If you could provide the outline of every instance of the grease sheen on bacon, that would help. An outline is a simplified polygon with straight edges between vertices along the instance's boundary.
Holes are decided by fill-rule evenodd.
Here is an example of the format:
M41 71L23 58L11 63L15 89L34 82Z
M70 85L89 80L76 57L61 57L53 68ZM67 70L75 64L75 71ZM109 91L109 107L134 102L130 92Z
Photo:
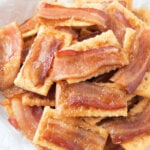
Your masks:
M23 75L27 77L28 77L35 86L42 84L44 84L43 83L45 79L49 74L50 68L51 68L54 55L54 52L58 49L61 44L61 41L50 36L45 34L40 34L35 40L32 47L31 47L29 55L23 67Z
M64 102L64 103L72 108L84 107L88 108L92 107L93 108L105 110L112 110L117 109L126 108L127 101L127 97L126 92L116 87L113 87L110 83L110 85L90 83L91 82L84 82L72 84L63 83L63 81L60 86L62 86L59 94L58 105Z
M100 10L92 8L72 8L61 6L51 4L43 2L43 3L40 4L38 8L38 14L39 16L47 19L58 20L66 19L70 19L74 18L75 19L87 22L91 22L91 23L99 25L102 29L106 29L107 27L107 23L109 18L107 14L104 12Z
M142 31L141 32L141 33L136 39L134 43L134 49L132 50L133 56L130 61L129 65L121 69L112 77L112 81L113 81L121 85L130 93L131 93L135 90L142 80L144 76L146 71L148 70L150 63L150 38L147 37L150 37L150 30L146 29Z
M91 78L93 74L93 76L97 75L102 74L108 71L107 68L110 67L111 67L113 71L114 68L118 68L125 65L126 64L126 60L124 57L124 56L119 49L112 46L105 47L102 47L100 48L83 51L65 50L56 52L56 53L54 61L53 68L51 76L52 76L52 80L56 81L60 80L69 79Z
M124 37L126 28L128 27L132 27L131 26L129 22L125 17L122 12L118 11L117 11L115 12L113 13L115 14L110 15L110 22L109 26L111 30L112 29L114 33L119 41L119 42L123 44Z

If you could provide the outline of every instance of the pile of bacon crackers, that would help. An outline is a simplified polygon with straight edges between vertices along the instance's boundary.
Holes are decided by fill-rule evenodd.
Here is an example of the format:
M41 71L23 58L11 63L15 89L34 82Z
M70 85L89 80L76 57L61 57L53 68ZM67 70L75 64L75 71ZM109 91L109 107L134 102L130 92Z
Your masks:
M37 7L36 15L31 18L20 25L15 22L5 26L0 29L0 89L6 99L1 101L1 105L5 108L9 116L8 120L14 127L20 131L34 144L41 150L119 150L123 149L128 150L145 150L150 144L150 68L150 11L145 9L133 9L131 0L88 0L76 1L69 3L40 1Z

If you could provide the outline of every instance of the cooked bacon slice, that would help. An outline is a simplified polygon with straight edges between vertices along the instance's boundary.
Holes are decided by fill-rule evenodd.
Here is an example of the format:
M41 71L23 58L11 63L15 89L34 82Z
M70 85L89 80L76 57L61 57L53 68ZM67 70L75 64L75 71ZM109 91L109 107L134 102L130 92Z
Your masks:
M80 81L84 81L84 80L92 77L97 76L104 73L108 71L108 67L111 69L109 70L114 70L114 68L118 68L125 65L126 61L123 54L121 52L118 48L111 46L105 46L107 47L102 47L100 48L83 51L65 50L56 52L55 58L54 61L52 73L51 75L53 80L56 81L67 79L77 79L84 78Z
M23 75L30 77L32 83L36 86L43 83L45 79L49 74L49 71L52 65L53 58L54 56L54 52L57 50L61 43L59 40L55 39L45 35L46 36L42 36L37 39L36 40L31 50L30 55L30 60L28 57L28 62L27 60L23 70ZM27 73L27 68L28 70L28 72Z
M55 20L61 20L70 19L74 18L74 19L83 21L88 22L90 22L96 24L102 28L103 30L107 28L107 26L108 16L102 11L97 9L91 8L72 8L56 5L48 3L42 2L44 3L40 3L38 9L38 16L48 19Z
M142 31L141 31L140 35L138 35L135 41L134 46L135 44L133 51L133 56L129 65L121 69L112 77L112 81L121 85L130 93L131 93L135 90L142 80L144 76L146 71L148 70L150 62L150 53L149 49L150 45L150 39L148 38L146 38L150 36L150 30L146 29Z
M62 43L62 40L58 38L62 36L59 34L57 39L56 35L51 34L51 29L45 28L45 26L42 26L36 38L24 63L19 74L18 75L15 81L15 85L16 85L22 88L33 92L38 93L42 95L47 95L49 89L52 84L52 82L49 76L50 69L51 69L54 56L54 52L58 50L60 47ZM58 30L57 32L59 33L61 34Z
M139 136L147 135L150 131L150 115L148 115L150 111L150 102L148 99L147 101L146 100L147 104L146 106L145 104L145 108L140 112L133 116L131 116L127 118L117 118L111 121L109 121L103 124L103 128L104 126L109 132L114 143L125 143L131 140L136 137L141 137Z
M110 15L110 19L111 17L110 21L109 28L112 29L120 43L124 44L123 43L125 32L127 27L131 27L130 23L129 22L125 17L123 13L119 11L116 11L114 14Z
M99 84L87 82L84 82L72 84L68 84L64 82L60 82L57 84L56 93L56 109L60 114L68 116L103 116L110 115L108 116L121 115L126 115L127 102L128 96L125 91L122 90L117 86L113 84Z
M74 149L79 150L83 150L87 149L91 150L96 149L103 150L104 145L106 141L107 135L107 134L104 129L103 129L100 127L92 126L87 125L87 128L83 126L83 125L79 123L81 122L77 123L81 125L77 126L75 124L71 123L68 120L67 122L62 119L54 114L54 116L49 115L49 112L51 111L47 111L45 108L44 114L41 120L35 136L34 138L34 142L37 144L39 144L47 147L50 149L65 149L72 150Z
M15 118L20 129L27 137L28 138L31 140L32 140L38 125L43 111L44 110L40 107L35 107L23 106L21 100L19 99L12 99L11 101L12 109L14 113Z
M0 29L0 66L0 89L3 90L7 88L8 88L13 85L13 82L16 77L20 67L21 61L21 54L23 46L23 41L21 35L21 33L17 24L18 23L12 23Z

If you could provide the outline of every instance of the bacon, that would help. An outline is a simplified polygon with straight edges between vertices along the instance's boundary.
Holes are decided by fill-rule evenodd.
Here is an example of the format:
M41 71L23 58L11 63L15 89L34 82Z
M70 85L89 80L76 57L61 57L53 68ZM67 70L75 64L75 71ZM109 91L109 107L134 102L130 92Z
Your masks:
M21 54L23 46L23 41L21 35L21 31L20 33L19 28L17 24L16 23L12 23L0 29L0 65L0 89L3 90L7 88L8 88L13 85L13 82L16 77L20 67L21 61Z
M150 101L148 101L148 103L142 111L133 116L126 118L115 119L111 121L109 121L103 124L103 127L107 129L109 132L111 136L113 143L119 144L120 143L124 143L133 139L133 138L138 136L139 137L147 134L150 133L150 115L148 115L150 112Z
M83 150L87 148L91 149L95 149L98 148L101 150L104 145L106 139L97 132L94 132L90 130L87 130L81 127L75 127L75 126L62 121L50 118L49 117L49 122L46 129L44 129L42 137L47 141L56 145L57 146L63 147L63 148L71 150Z
M21 131L31 140L32 140L38 125L40 119L43 111L44 110L40 107L35 107L23 106L21 100L16 99L12 99L12 107L14 114L16 120L18 124Z
M119 70L114 76L111 80L121 85L130 93L131 93L135 90L142 80L144 76L146 71L147 71L149 67L150 57L150 50L149 52L150 44L150 39L148 38L146 38L150 36L150 30L144 29L140 34L138 38L136 38L134 45L133 53L133 57L131 60L129 65Z
M54 56L54 52L57 50L61 43L60 41L56 39L51 37L48 35L43 34L43 35L38 36L35 41L31 49L30 48L30 53L28 58L23 69L23 75L28 77L32 82L35 86L42 84L47 76L49 75L49 71L52 65L53 58Z
M79 20L93 23L99 25L103 30L107 28L107 26L108 16L102 11L97 9L91 8L71 8L55 5L43 2L42 4L41 2L38 8L38 16L48 19L55 20L56 20L72 19L73 18Z
M71 106L70 107L74 108L83 106L88 108L91 107L98 109L109 110L125 108L127 103L126 98L126 93L123 91L115 87L107 86L104 84L105 85L96 84L88 82L83 82L79 83L68 85L62 89L62 96L65 91L65 97L63 97L60 96L61 99L65 99L65 103L69 103L67 104Z
M132 27L131 26L129 22L125 17L122 12L118 11L117 10L114 14L110 15L110 19L111 17L110 21L109 28L112 29L120 43L124 44L123 43L124 37L126 28L128 27Z
M126 61L122 53L116 48L112 46L105 46L107 47L103 47L95 49L84 51L65 50L56 52L56 53L54 61L53 68L51 76L52 76L52 80L59 81L57 80L71 79L90 78L96 75L102 74L108 71L106 68L111 66L110 70L112 69L113 71L114 67L118 68L122 66L127 62L124 61Z

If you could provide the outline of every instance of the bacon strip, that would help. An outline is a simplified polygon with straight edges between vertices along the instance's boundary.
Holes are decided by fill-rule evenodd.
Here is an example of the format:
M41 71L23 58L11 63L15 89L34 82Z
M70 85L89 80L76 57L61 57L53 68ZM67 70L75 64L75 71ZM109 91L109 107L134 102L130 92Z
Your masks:
M46 107L43 114L42 118L40 122L33 141L37 144L44 145L50 149L60 149L77 150L81 150L90 149L88 150L96 149L103 150L107 137L108 134L107 134L106 130L100 127L95 126L91 126L87 124L79 119L75 118L67 118L59 116L53 108L53 110L48 107Z
M106 29L107 27L108 16L102 11L97 9L91 8L71 8L55 5L43 2L42 4L41 2L38 8L38 12L37 12L39 16L47 19L56 20L72 19L73 18L79 20L93 23L99 25L102 29Z
M88 82L80 82L82 83L77 83L69 85L65 84L63 86L60 93L59 99L60 103L64 103L63 102L72 108L78 108L82 106L88 108L90 107L98 109L109 110L117 109L126 108L127 101L126 100L127 96L125 92L124 91L119 89L119 88L108 86L104 84L100 85L101 84L96 84Z
M122 53L116 48L112 46L105 46L107 47L103 47L95 49L84 51L78 51L68 50L58 51L55 56L52 73L51 75L53 80L58 81L58 80L69 79L74 79L85 78L86 76L86 79L91 77L96 75L102 74L108 71L106 68L109 67L111 67L112 71L114 68L112 67L116 67L117 68L122 66L125 65L126 61Z
M127 27L131 27L130 23L129 22L125 17L122 12L118 11L117 11L115 12L113 13L115 14L110 15L111 20L110 21L109 28L113 30L114 33L119 41L119 42L123 44L124 37L125 33Z
M133 57L129 65L119 70L111 80L121 85L130 93L131 93L135 90L142 80L144 75L146 74L144 73L148 70L150 61L150 39L148 38L146 38L150 36L150 30L145 29L145 30L142 31L138 38L137 37L134 44Z
M24 66L23 71L23 75L29 78L35 86L40 85L38 84L43 84L44 81L47 76L48 76L50 68L51 68L54 55L54 52L57 50L61 43L60 41L56 39L51 37L48 35L43 34L43 35L38 36L35 41L31 49L30 50L30 55L27 60Z
M83 150L87 148L85 147L90 147L94 149L95 149L101 145L102 148L102 146L105 141L105 139L99 134L95 132L96 133L92 133L92 132L79 127L75 127L60 121L57 121L53 119L49 119L50 122L52 122L48 124L48 127L44 132L43 138L50 142L51 142L57 145L65 148L71 150Z
M0 29L0 89L3 90L13 85L13 82L16 77L20 67L21 61L21 54L23 46L23 41L21 35L21 33L17 24L16 23L12 23Z
M150 115L148 115L150 112L150 101L148 101L148 103L141 113L137 113L137 114L128 118L117 119L104 123L103 126L104 127L108 130L114 143L118 144L120 143L124 143L128 141L129 141L135 137L144 135L150 133Z
M17 100L13 99L12 100L12 107L14 114L16 120L18 125L19 125L21 131L31 140L32 140L38 125L43 111L44 110L40 107L35 107L23 106L21 100L15 99Z

